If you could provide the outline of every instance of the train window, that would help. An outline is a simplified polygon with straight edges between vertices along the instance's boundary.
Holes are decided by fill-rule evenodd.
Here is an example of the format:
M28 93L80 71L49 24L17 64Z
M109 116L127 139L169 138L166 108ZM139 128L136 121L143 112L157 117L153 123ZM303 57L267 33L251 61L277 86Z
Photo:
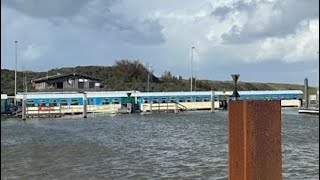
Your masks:
M179 100L179 102L185 102L185 101L184 97L180 97Z
M39 100L38 106L46 106L46 101L44 100Z
M201 102L201 97L197 96L196 98L196 102Z
M105 105L110 104L109 99L110 98L105 98L104 100L103 98L102 105Z
M34 101L32 100L27 100L26 105L27 103L27 107L34 107L35 105Z
M149 99L147 98L143 98L143 103L149 103Z
M88 105L93 105L93 103L94 99L92 98L88 98Z
M287 94L286 99L291 99L290 95L288 95Z
M158 98L153 98L153 103L159 103L159 102Z
M281 96L281 100L284 100L286 98L283 96Z
M49 106L57 106L57 100L50 100L49 102Z
M171 97L170 100L171 103L176 103L176 97Z
M273 99L276 100L279 98L277 96L273 96Z
M167 98L166 97L162 97L161 99L161 103L167 103Z
M113 104L119 104L119 100L120 99L117 98L113 99Z
M78 105L79 104L78 101L79 100L73 99L71 101L71 105Z
M191 97L187 97L187 102L193 102L193 98Z
M210 98L206 96L205 98L204 96L204 102L209 102L210 100Z
M218 101L218 98L216 97L214 97L214 101Z
M63 106L68 105L67 100L65 99L61 99L60 101L60 105Z

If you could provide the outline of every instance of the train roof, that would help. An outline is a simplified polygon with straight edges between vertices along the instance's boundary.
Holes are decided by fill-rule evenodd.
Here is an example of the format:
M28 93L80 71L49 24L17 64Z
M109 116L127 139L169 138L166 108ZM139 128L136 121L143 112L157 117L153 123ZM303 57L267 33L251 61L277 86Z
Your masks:
M49 98L82 98L84 93L75 92L71 91L73 92L33 92L27 93L27 99L30 98L30 99L37 98L44 98L42 99ZM88 98L101 97L128 97L128 93L134 94L134 91L109 91L97 92L87 91L89 92L84 92L86 93ZM17 99L23 99L23 95L24 94L21 93L17 94Z
M202 91L190 92L183 91L181 92L138 92L134 94L139 97L140 95L141 97L148 96L196 96L207 95L211 96L212 92L212 91ZM221 91L213 91L215 96L216 95L223 95L223 92Z
M86 92L88 98L101 97L128 97L128 94L131 94L131 96L136 97L159 96L210 96L212 95L212 91L208 91L186 92L150 92L128 91L101 91L97 92L90 91ZM75 92L29 92L31 93L27 93L27 98L81 98L83 97L83 93ZM295 95L301 95L304 93L300 90L280 90L278 91L238 91L240 95ZM228 91L224 92L220 91L213 91L214 95L225 95L229 96L232 95L232 91ZM23 94L19 93L18 95L17 93L17 99L21 99L23 98ZM6 97L6 95L1 94L1 99L7 98Z
M273 91L274 90L270 91L238 91L238 92L240 96L243 95L283 95L283 94L287 95L291 95L295 94L297 95L301 95L304 93L300 90L279 90ZM231 91L227 91L226 93L225 91L225 95L230 95L234 92Z

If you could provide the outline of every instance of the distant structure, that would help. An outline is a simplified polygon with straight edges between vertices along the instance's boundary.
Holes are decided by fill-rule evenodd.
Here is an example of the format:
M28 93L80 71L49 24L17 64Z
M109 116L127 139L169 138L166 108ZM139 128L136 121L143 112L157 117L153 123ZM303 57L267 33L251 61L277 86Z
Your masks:
M99 79L91 77L74 73L72 74L67 74L65 75L59 74L51 76L44 77L32 80L31 82L34 89L34 90L41 91L54 91L75 90L97 90L102 88L101 84Z

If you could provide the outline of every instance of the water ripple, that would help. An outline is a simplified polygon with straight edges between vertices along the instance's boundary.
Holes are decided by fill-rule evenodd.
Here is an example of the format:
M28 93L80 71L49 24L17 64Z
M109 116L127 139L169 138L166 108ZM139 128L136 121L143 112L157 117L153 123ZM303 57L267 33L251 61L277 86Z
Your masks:
M128 115L121 115L80 119L35 119L25 122L17 120L9 120L1 122L1 179L142 179L209 179L218 180L227 179L228 175L227 148L227 113L223 112L213 113L195 113L190 112L178 114ZM301 116L293 111L285 111L282 116L282 127L283 179L319 179L319 122L318 117L310 116Z

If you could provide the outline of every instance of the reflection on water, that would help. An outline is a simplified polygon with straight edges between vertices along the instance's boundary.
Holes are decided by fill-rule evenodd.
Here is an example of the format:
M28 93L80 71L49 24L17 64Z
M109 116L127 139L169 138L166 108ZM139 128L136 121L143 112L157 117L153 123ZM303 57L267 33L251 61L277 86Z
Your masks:
M96 117L85 119L34 119L23 122L19 120L9 120L1 122L1 179L131 179L152 179L156 178L179 179L227 179L228 172L227 159L227 112L210 113L206 112L187 112L178 114L128 115L123 115ZM319 123L318 116L299 115L296 110L283 110L282 126L283 174L284 179L319 179Z

